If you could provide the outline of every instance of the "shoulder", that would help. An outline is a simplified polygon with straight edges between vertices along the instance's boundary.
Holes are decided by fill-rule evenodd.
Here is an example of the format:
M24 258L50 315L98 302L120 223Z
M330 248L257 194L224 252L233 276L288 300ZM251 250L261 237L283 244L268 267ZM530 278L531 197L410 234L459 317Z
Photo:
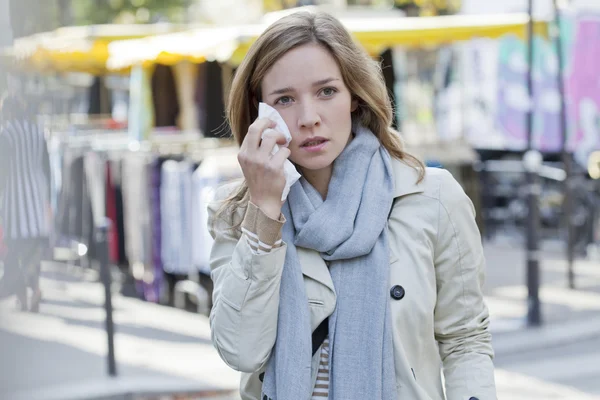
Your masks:
M444 201L458 197L464 194L464 190L460 184L448 170L441 168L431 168L427 167L425 175L424 184L426 193L434 195L435 194L440 201Z
M233 227L239 225L243 219L245 209L239 208L234 209L225 207L228 200L241 188L242 182L240 179L235 181L226 183L216 188L213 199L208 205L209 224L216 223L215 219L219 219L218 223Z
M437 200L440 208L440 213L446 215L451 221L464 218L472 219L475 215L475 208L470 198L468 197L463 188L450 172L444 169L436 168L427 168L427 175L428 180L426 193Z
M220 185L216 187L214 196L213 201L209 204L219 206L241 188L242 183L239 179L234 181L228 182Z
M472 204L459 183L448 170L441 168L426 168L424 176L419 182L419 174L413 167L409 166L400 160L393 160L393 166L395 185L395 197L398 198L404 197L411 198L421 206L427 205L430 207L438 206L446 209L450 211L461 205L471 207L472 209ZM423 198L431 200L423 203Z

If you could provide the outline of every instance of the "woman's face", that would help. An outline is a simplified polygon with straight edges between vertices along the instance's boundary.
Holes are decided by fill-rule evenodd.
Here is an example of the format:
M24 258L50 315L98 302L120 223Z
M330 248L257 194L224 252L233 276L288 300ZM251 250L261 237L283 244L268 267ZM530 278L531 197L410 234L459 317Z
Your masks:
M352 100L352 95L344 83L339 67L329 51L317 44L306 44L291 50L279 59L268 71L261 84L262 100L276 109L285 121L292 135L292 141L288 147L291 151L290 160L301 168L315 172L322 169L329 168L348 143L351 135L351 113L356 107L357 102Z

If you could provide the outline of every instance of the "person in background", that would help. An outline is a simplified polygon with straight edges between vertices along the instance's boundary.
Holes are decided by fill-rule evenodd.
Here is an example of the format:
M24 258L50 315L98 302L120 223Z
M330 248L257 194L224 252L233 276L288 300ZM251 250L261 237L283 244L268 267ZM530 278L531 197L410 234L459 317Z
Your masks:
M1 101L0 110L0 213L7 253L4 259L4 273L0 287L0 297L16 294L22 310L38 311L42 295L39 285L40 267L41 259L48 248L51 229L50 206L50 168L48 148L44 133L37 119L37 112L31 102L26 102L24 98L17 94L9 94ZM28 298L28 287L32 288L32 296Z
M209 228L215 240L210 260L214 284L213 305L210 317L212 340L224 362L242 373L241 394L244 400L299 400L320 399L349 400L496 400L489 313L482 295L485 260L472 204L456 180L444 169L427 167L405 151L398 133L391 128L392 109L379 64L354 42L339 20L325 13L297 12L276 21L254 43L236 73L229 96L228 115L231 129L240 147L239 160L246 180L222 187L209 207ZM260 101L278 110L292 134L292 142L271 155L274 144L286 145L284 134L270 134L261 139L263 131L276 125L270 119L257 119ZM292 186L286 201L281 201L285 180L283 166L288 157L303 177Z

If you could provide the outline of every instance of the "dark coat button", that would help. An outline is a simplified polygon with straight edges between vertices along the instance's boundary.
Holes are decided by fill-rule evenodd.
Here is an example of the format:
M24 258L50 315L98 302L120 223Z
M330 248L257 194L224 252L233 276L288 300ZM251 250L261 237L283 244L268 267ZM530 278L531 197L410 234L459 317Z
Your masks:
M259 375L259 379L262 383L264 381L264 377L265 373L264 372Z
M401 300L405 295L405 290L402 286L398 285L394 285L396 286L393 286L390 292L392 298L396 300Z
M263 398L263 400L268 400L268 396L266 395L264 395Z
M480 400L476 397L470 397L470 399L468 400Z

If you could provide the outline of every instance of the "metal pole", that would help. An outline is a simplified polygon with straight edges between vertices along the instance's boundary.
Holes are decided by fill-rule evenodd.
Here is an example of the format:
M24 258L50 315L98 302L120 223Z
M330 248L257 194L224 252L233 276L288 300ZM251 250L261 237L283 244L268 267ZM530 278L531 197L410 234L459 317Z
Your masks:
M557 0L553 0L556 29L554 37L554 41L558 63L557 86L559 91L561 104L560 111L560 123L562 139L562 158L566 175L563 186L564 198L564 208L567 236L567 271L569 288L575 289L574 263L574 233L572 220L573 208L573 200L571 187L572 165L572 160L568 146L568 133L566 105L566 89L564 79L564 68L563 51L560 33L561 21L561 12Z
M10 0L0 0L0 47L7 47L13 45L13 34L11 25Z
M109 376L113 377L117 375L114 342L114 333L113 310L112 302L111 277L108 261L108 240L107 236L110 225L110 219L104 218L96 225L96 243L99 249L100 267L100 273L102 282L104 286L105 297L105 301L104 305L106 314L105 326L107 335L107 341L108 349L107 356L108 372Z
M539 186L539 177L537 169L541 163L541 156L534 150L533 143L533 113L534 109L533 88L533 74L534 52L533 45L534 33L533 10L533 0L529 0L528 45L528 71L527 80L529 100L529 107L527 115L528 149L525 159L528 207L527 226L527 276L528 298L528 311L527 320L528 326L537 326L541 325L541 311L539 295L540 276L539 269L539 244L538 231L539 219L538 198L540 189Z

